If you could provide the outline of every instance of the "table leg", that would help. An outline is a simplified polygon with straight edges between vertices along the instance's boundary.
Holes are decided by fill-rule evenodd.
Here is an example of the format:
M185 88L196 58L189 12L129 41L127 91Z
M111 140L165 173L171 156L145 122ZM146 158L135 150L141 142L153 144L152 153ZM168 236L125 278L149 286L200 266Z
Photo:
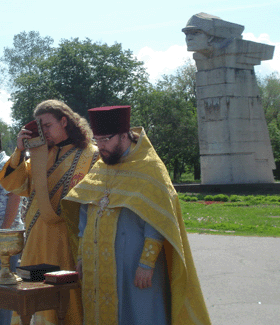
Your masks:
M60 299L59 303L60 305L58 311L57 309L58 323L60 325L64 325L65 323L65 318L67 311L69 303L70 297L70 293L69 289L64 289L63 287L60 291Z
M30 320L31 322L32 315L20 315L21 320L22 324L23 325L30 325Z

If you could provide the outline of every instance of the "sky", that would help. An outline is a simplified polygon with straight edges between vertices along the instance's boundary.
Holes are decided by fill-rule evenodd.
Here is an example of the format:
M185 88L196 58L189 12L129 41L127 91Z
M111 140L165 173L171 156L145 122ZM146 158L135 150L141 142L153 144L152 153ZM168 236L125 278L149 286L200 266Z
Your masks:
M77 1L69 0L0 0L0 58L3 54L4 47L11 48L13 44L13 37L21 32L38 31L41 37L50 36L54 41L54 46L58 46L62 39L69 39L78 37L81 41L88 38L95 42L106 43L110 46L117 42L122 44L123 51L130 49L137 58L145 63L151 82L155 82L164 74L171 74L189 58L192 58L192 52L188 52L185 41L185 37L181 30L186 26L187 22L192 15L202 12L217 16L224 20L246 26L243 35L243 39L276 46L273 60L263 61L261 65L255 67L256 74L265 76L275 71L280 72L280 35L279 30L280 0L199 0L195 1L177 0L170 1L154 0L144 0L140 2L128 0L109 0L103 1L81 0ZM5 122L11 125L10 108L9 93L4 89L0 89L0 118Z

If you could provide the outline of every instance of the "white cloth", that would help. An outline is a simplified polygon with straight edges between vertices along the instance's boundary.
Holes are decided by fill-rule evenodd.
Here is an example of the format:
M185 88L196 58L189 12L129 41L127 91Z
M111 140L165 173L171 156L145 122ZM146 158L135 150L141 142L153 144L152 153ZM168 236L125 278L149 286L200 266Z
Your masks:
M8 197L9 192L7 191L0 185L0 228L4 220ZM23 223L21 219L21 213L20 213L22 205L22 200L24 199L21 199L18 210L18 213L11 227L12 229L16 228L19 229L23 229L24 227ZM5 163L9 160L9 156L6 155L5 151L1 151L3 152L0 152L0 170L2 169Z

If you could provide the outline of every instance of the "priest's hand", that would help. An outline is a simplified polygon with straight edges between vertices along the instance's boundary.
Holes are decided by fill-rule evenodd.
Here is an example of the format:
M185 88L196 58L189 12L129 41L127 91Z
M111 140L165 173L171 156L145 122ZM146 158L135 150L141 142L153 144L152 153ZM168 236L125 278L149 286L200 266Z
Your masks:
M144 289L152 286L152 278L154 270L152 269L146 269L139 266L136 271L135 279L134 281L134 285L140 289Z
M77 271L79 275L79 279L82 279L83 278L82 265L82 260L80 260L82 259L78 260L76 267L76 273Z

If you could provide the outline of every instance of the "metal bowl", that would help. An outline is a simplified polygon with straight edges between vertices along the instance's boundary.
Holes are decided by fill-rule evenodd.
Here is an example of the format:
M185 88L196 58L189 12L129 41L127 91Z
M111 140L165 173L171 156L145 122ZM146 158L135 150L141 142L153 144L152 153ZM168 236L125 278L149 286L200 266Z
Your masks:
M0 284L17 284L17 280L15 276L10 269L10 257L19 254L23 250L24 244L24 236L25 230L5 229L0 229L0 257L1 261L0 280Z

